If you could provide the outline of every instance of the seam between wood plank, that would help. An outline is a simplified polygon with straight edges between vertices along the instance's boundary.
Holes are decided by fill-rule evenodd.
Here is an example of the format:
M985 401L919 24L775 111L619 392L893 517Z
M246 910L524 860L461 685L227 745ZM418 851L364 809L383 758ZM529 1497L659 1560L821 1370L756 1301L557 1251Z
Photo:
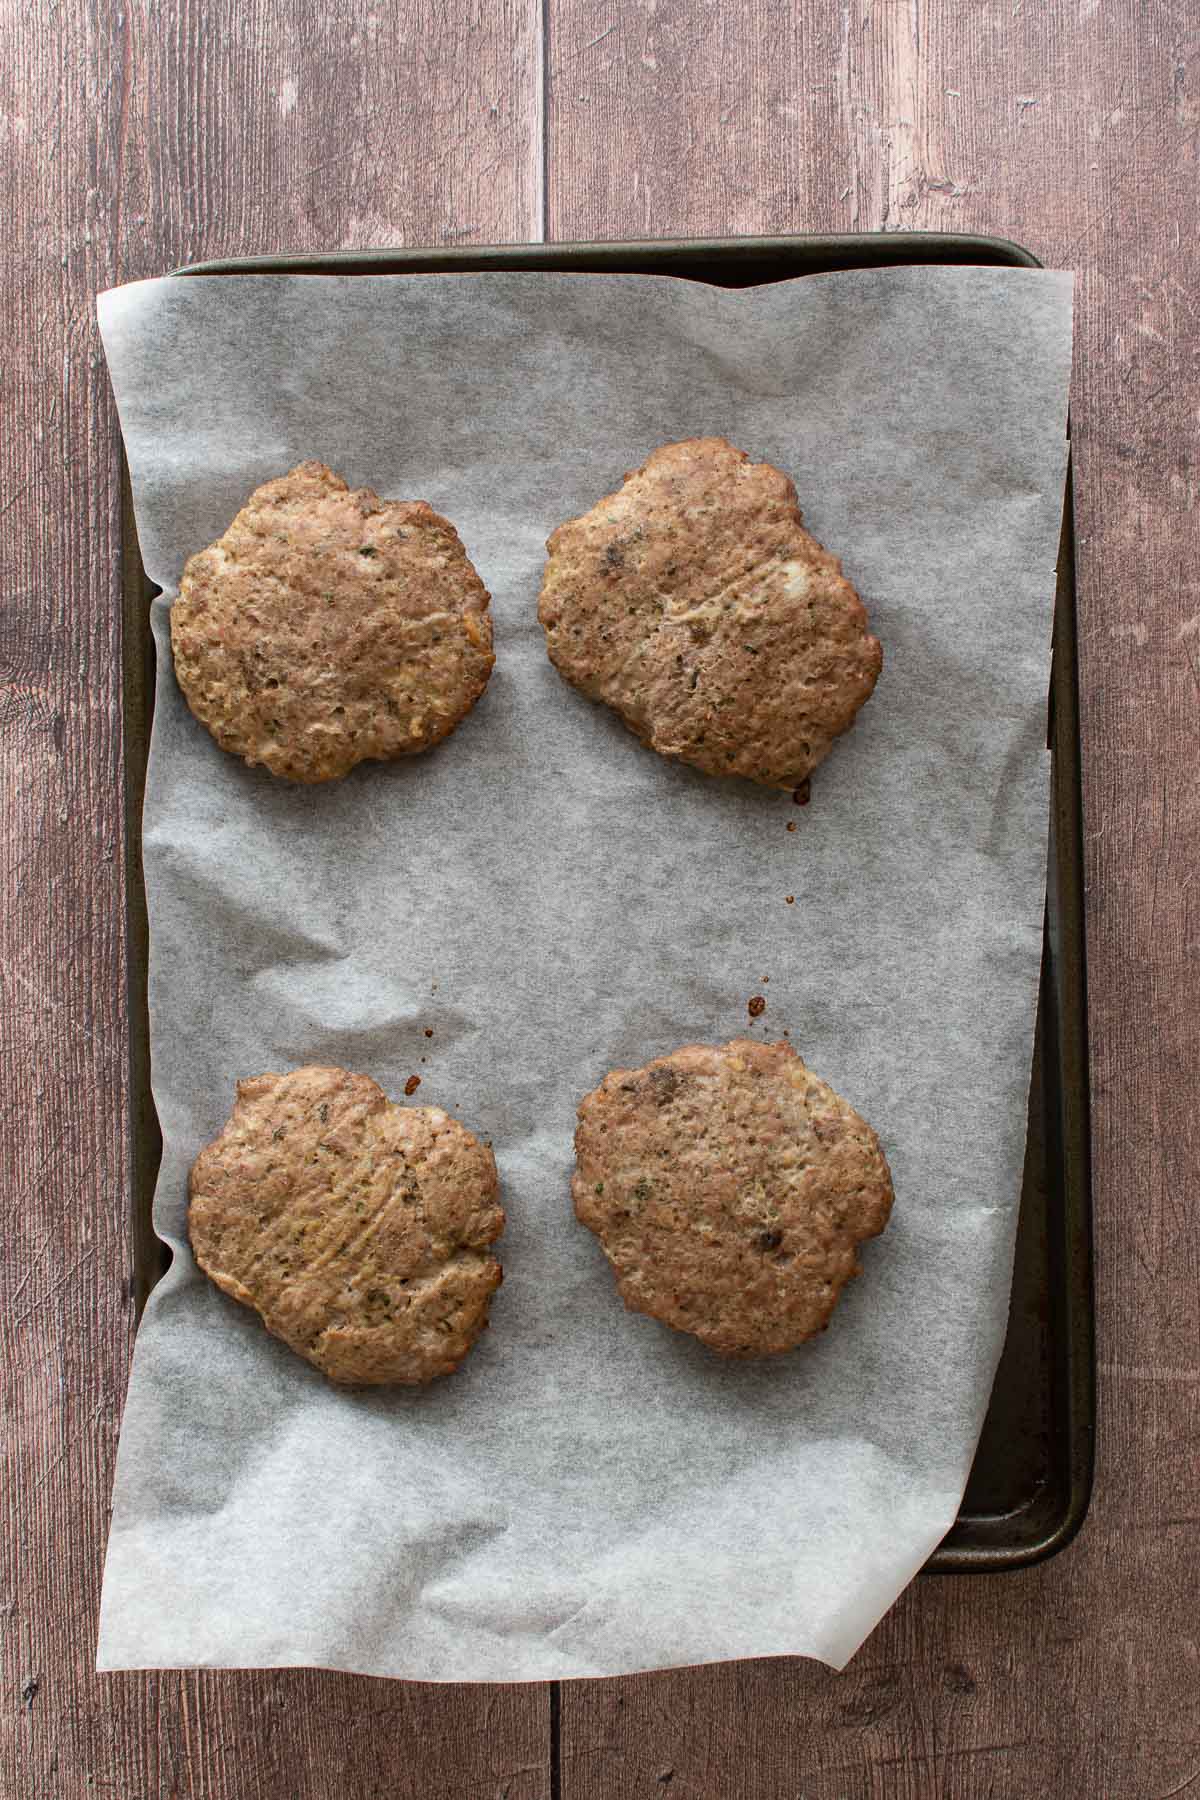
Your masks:
M548 0L538 0L537 64L535 85L537 114L535 128L535 186L536 242L545 243L548 239L549 153L549 85L550 81Z

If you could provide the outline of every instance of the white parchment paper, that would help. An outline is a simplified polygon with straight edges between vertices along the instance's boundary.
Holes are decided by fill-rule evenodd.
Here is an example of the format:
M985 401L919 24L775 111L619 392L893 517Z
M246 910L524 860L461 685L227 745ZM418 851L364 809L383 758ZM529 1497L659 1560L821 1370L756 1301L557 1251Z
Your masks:
M785 1652L845 1663L956 1516L1005 1328L1041 940L1047 818L1046 699L1070 349L1070 277L1016 270L917 268L835 274L736 293L662 278L550 275L187 278L140 283L101 296L100 318L127 446L145 565L165 595L153 608L159 678L144 820L154 1092L166 1142L154 1220L175 1258L143 1317L124 1420L102 1606L99 1666L312 1664L428 1679L544 1679ZM813 782L811 805L667 764L563 683L546 659L535 610L545 538L666 440L713 431L795 475L809 528L844 559L886 650L877 694ZM509 1219L492 1327L458 1374L419 1392L339 1393L197 1273L185 1236L186 1169L228 1115L237 1077L317 1061L368 1072L399 1098L407 1078L495 1144ZM895 1174L896 1212L823 1338L782 1359L735 1365L621 1306L597 1243L573 1221L568 1194L575 1103L613 1065L636 1065L687 1042L786 1029L805 1058L876 1125ZM498 663L484 700L440 750L315 790L288 786L223 754L187 711L172 676L166 612L186 557L218 536L254 486L310 456L389 497L425 498L454 521L493 596Z

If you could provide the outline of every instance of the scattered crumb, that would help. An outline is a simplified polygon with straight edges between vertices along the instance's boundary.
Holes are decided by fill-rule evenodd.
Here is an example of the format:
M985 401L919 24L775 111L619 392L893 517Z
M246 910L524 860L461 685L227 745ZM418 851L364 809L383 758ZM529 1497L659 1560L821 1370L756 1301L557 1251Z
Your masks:
M795 901L795 895L786 895L785 900L786 904L793 905Z
M748 1000L748 1011L751 1017L757 1018L762 1014L766 1006L765 996L757 995Z
M795 820L788 820L786 828L788 832L795 832L797 828Z
M404 1090L405 1094L411 1096L421 1084L421 1077L417 1074L412 1074L406 1082Z
M424 1032L425 1038L431 1038L434 1034L432 1028L425 1028Z
M796 805L808 805L811 795L811 780L807 778L797 786L793 793L793 799Z

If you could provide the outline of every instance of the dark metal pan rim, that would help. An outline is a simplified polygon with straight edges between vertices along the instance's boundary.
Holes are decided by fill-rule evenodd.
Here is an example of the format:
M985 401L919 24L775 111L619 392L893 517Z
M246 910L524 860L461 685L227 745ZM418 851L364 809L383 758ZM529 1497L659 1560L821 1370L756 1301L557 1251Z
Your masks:
M985 1573L1028 1567L1066 1548L1084 1521L1091 1493L1095 1420L1086 982L1082 895L1082 833L1071 494L1068 481L1058 572L1049 733L1054 768L1049 892L1027 1154L1008 1338L963 1506L925 1573ZM1009 239L979 235L904 232L425 247L258 256L200 262L173 272L182 277L222 274L411 274L512 269L654 273L736 287L845 268L932 264L1042 267L1034 253ZM162 1247L152 1233L150 1210L161 1143L149 1085L145 904L141 881L140 820L154 683L146 619L150 594L138 548L127 477L123 466L124 669L130 1042L134 1151L134 1293L142 1301L162 1269Z

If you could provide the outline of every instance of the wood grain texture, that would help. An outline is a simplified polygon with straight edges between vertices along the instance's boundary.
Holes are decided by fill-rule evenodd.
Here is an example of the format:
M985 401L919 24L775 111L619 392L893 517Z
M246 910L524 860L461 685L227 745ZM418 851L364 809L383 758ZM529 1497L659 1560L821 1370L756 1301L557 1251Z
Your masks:
M6 1464L0 1490L0 1793L8 1800L332 1800L546 1800L549 1791L547 1690L417 1687L307 1672L94 1676L98 1594L116 1438L132 1339L127 1016L125 997L117 436L92 310L98 289L203 256L374 243L537 237L540 226L540 28L536 3L306 6L298 0L137 0L126 8L67 1L0 8L0 192L11 235L0 276L6 420L0 439L0 528L5 574L0 630L1 842L5 903L0 910L0 1041L7 1091L0 1143L0 1323Z
M1136 1800L1199 1793L1200 1288L1194 1203L1200 1155L1200 781L1200 627L1195 400L1200 354L1200 170L1200 18L1188 0L960 5L948 0L827 7L810 0L691 6L683 0L549 0L549 237L893 228L984 231L1020 239L1050 264L1079 271L1073 425L1077 525L1101 1400L1099 1460L1092 1514L1078 1543L1055 1562L1013 1577L922 1579L907 1593L842 1677L789 1659L566 1687L562 1698L562 1792L570 1800L828 1800L1059 1796Z
M115 430L91 312L96 289L204 255L524 237L553 237L894 227L999 231L1080 272L1074 422L1086 790L1102 1424L1094 1513L1076 1548L1022 1576L917 1583L841 1678L807 1663L763 1662L565 1688L561 1800L819 1800L1200 1794L1196 1555L1200 1297L1193 1207L1200 1134L1196 1121L1200 662L1194 397L1200 355L1198 173L1200 25L1188 0L979 1L546 0L546 112L537 0L347 1L323 10L292 0L138 0L125 9L64 0L0 10L0 190L15 231L0 277L9 427L0 436L2 847L6 903L0 916L0 1045L9 1079L0 1154L0 1348L6 1358L0 1793L55 1800L107 1793L121 1800L358 1800L359 1796L544 1800L550 1795L545 1691L437 1689L306 1673L94 1677L91 1667L108 1492L130 1342Z

